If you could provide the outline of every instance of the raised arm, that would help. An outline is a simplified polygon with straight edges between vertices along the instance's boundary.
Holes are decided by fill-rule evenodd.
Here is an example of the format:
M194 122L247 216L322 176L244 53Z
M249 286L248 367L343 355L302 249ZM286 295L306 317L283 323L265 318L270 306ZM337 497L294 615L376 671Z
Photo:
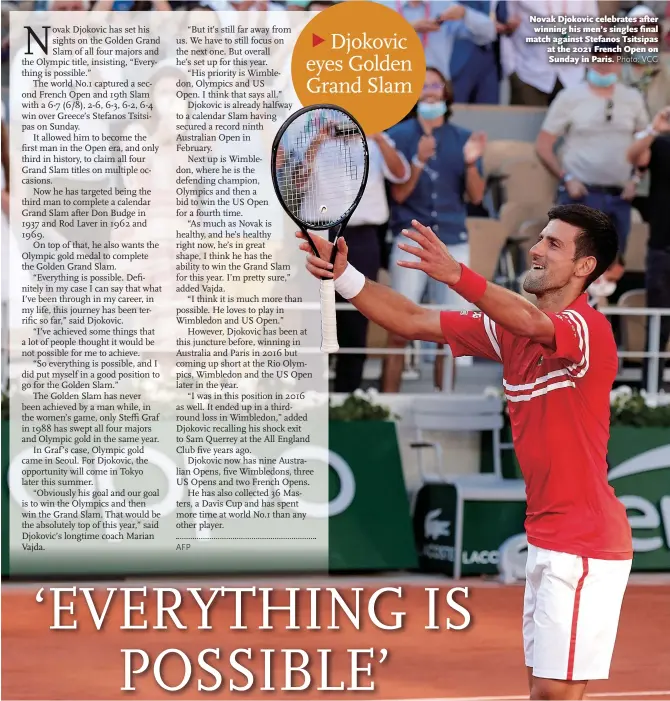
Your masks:
M447 25L448 29L460 38L468 39L479 45L486 45L496 40L496 28L495 23L488 14L460 4L453 4L440 14L440 21L452 23Z
M487 138L485 132L474 132L464 145L463 152L465 171L465 187L466 193L470 202L476 205L481 204L485 191L486 183L479 171L479 164L480 160L483 156L486 145Z
M346 295L349 300L365 317L394 334L410 340L421 340L444 343L444 336L441 329L439 311L424 309L388 287L364 278L362 288L353 296ZM306 269L317 278L341 278L347 266L347 247L344 238L338 239L338 252L334 268L328 262L334 244L311 233L311 237L319 251L321 258L311 255L307 256ZM313 251L302 233L298 232L296 236L304 241L299 248L309 254Z
M371 135L369 139L373 141L378 145L383 158L383 163L382 167L385 178L389 180L393 183L402 183L408 181L411 175L411 169L405 157L397 150L393 141L384 131L380 133Z
M635 139L629 148L627 153L627 157L630 163L637 167L644 167L648 165L651 157L651 145L659 134L670 132L670 107L665 107L656 114L650 126L637 134Z

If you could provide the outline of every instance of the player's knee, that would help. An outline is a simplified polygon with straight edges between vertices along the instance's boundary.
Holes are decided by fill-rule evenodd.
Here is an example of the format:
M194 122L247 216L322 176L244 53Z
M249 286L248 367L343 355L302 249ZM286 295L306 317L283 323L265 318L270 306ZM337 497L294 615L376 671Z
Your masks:
M531 690L529 698L532 700L546 700L552 698L551 691L544 686L540 684L534 683Z
M546 700L555 700L578 699L582 698L583 687L580 685L567 685L555 680L534 678L529 699Z

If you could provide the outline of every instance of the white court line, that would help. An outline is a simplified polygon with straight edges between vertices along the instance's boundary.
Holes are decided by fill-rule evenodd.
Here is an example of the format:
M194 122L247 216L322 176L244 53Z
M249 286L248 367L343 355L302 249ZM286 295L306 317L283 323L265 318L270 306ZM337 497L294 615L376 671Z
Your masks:
M670 689L665 691L650 691L628 692L607 692L609 693L602 692L586 694L586 698L605 698L620 697L627 698L639 696L651 697L658 696L670 696Z
M504 696L480 696L428 698L400 699L396 699L392 701L517 701L528 700L528 695L510 695ZM655 691L619 692L605 692L589 693L585 694L585 698L601 698L605 699L612 698L625 698L670 696L670 690L662 691Z

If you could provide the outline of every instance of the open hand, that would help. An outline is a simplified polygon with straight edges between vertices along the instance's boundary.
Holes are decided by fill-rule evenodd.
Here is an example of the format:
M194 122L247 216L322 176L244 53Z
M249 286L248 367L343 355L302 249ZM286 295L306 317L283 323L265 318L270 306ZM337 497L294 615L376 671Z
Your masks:
M301 231L297 231L295 237L302 240L299 249L309 254L306 261L306 269L315 277L319 279L336 279L343 273L346 268L348 263L347 259L348 249L344 238L339 238L337 242L337 254L334 266L330 264L330 258L334 247L333 243L313 233L310 236L320 256L314 255L313 250L306 236Z
M463 155L466 163L473 163L483 156L487 141L487 137L485 132L474 132L469 138L463 148Z
M416 220L411 220L414 231L402 230L403 235L419 245L413 246L406 243L400 243L399 248L417 257L418 261L398 261L397 264L402 267L421 270L434 279L449 285L457 283L461 275L461 265L453 257L444 243L440 241L432 229L421 224Z
M662 133L666 133L670 132L670 106L662 109L656 114L652 122L652 127L658 132Z

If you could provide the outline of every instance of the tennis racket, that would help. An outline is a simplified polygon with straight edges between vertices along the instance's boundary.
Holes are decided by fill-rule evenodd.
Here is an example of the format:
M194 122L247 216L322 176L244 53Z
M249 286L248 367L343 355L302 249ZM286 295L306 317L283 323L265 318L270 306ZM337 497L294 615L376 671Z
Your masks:
M273 185L280 204L306 237L315 255L321 257L308 230L335 230L335 238L330 263L334 264L337 251L337 242L362 197L367 181L369 165L368 144L360 124L346 111L334 105L322 104L300 109L288 118L280 128L273 142L271 164ZM320 302L322 335L321 352L330 353L338 351L335 305L335 288L333 279L322 279L320 285Z

